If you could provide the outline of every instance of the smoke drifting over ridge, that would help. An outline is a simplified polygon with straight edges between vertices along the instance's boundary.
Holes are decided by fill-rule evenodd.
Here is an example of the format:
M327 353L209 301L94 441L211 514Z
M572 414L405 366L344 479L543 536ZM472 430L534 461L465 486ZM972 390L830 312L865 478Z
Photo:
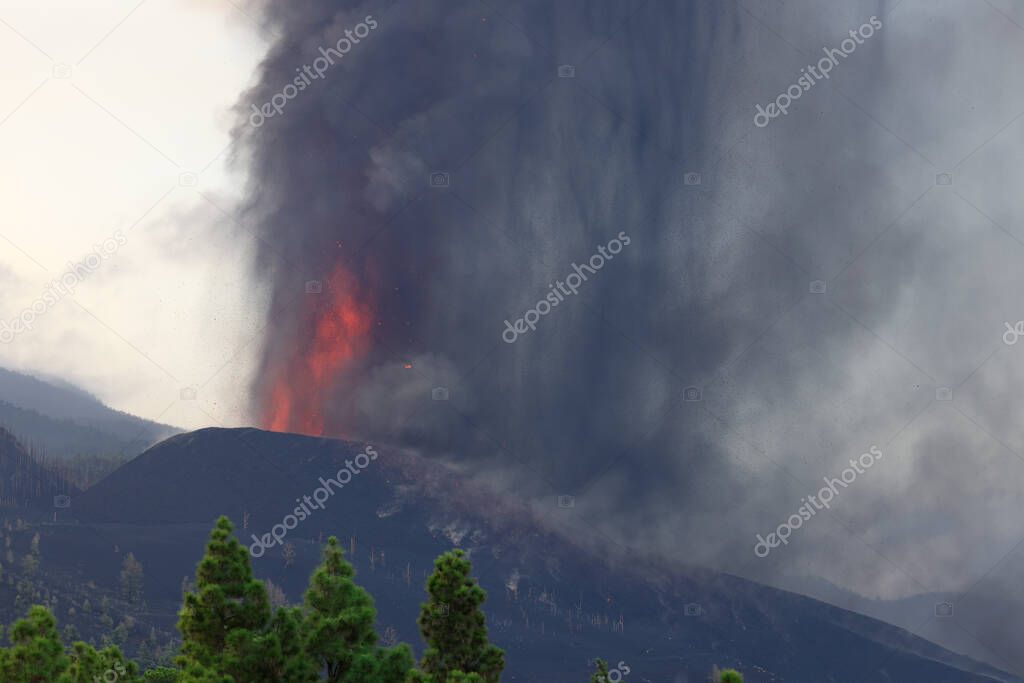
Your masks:
M274 285L262 371L254 386L255 411L268 426L404 444L494 475L523 496L548 502L555 523L583 524L668 556L778 582L809 574L870 597L900 597L929 592L990 594L986 576L1001 577L1024 530L1008 521L1023 502L1024 433L1012 421L1005 384L1024 370L1001 343L1002 321L1024 318L1015 301L1023 283L1018 208L1005 190L1024 137L1012 117L1024 108L1022 97L999 87L1024 55L1010 5L860 1L826 9L809 2L747 6L730 2L476 2L288 2L263 6L266 22L279 37L238 109L245 119L368 15L380 25L259 128L239 125L253 184L244 216L262 242L259 275ZM771 532L823 485L874 444L885 453L879 463L764 560L754 556L755 534ZM884 27L764 129L754 126L755 105L771 102L812 64L875 14ZM632 242L511 345L500 333L622 230ZM1003 666L1021 666L1003 632L986 632L987 608L972 614L967 604L957 627L973 634L960 647ZM577 496L570 512L552 503L561 494ZM433 172L449 173L450 187L431 187ZM449 401L431 401L432 387L448 387ZM936 186L937 174L951 171L954 186ZM940 387L953 387L954 401L936 401ZM306 294L309 280L323 282L323 294ZM574 66L573 78L558 78L561 64ZM904 625L927 630L926 614Z

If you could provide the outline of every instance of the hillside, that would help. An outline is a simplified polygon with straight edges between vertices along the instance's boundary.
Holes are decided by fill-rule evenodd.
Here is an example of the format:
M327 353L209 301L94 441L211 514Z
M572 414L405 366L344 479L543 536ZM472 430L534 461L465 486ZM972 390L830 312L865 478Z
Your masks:
M898 628L810 599L723 574L639 560L623 563L592 554L582 545L548 530L525 507L472 484L433 462L379 448L380 456L281 539L295 551L293 561L283 557L281 545L260 553L254 562L258 576L271 577L296 601L318 554L317 540L332 532L342 539L360 573L359 579L378 599L381 626L392 626L399 639L419 644L414 624L424 580L436 555L455 544L467 549L490 598L486 606L494 640L508 651L507 681L561 682L587 679L588 660L597 656L629 663L635 681L699 681L717 663L749 671L747 681L921 681L952 683L1018 679L948 652ZM147 568L147 583L172 603L181 581L201 555L203 534L220 512L231 516L247 544L270 530L306 496L364 448L360 444L244 429L208 429L172 437L143 454L79 497L73 513L86 526L75 533L101 535L105 543L131 549ZM105 572L116 569L113 559L88 558ZM74 539L52 538L71 553Z
M54 508L56 496L66 496L70 499L77 498L78 490L60 474L45 467L7 430L0 428L0 508L28 508L41 510L65 509L64 504L71 500L57 501L58 508Z
M23 443L28 443L52 457L66 457L76 455L112 455L133 456L160 440L177 432L176 428L146 420L110 408L90 394L78 388L60 382L49 382L27 375L0 368L0 425L18 436Z

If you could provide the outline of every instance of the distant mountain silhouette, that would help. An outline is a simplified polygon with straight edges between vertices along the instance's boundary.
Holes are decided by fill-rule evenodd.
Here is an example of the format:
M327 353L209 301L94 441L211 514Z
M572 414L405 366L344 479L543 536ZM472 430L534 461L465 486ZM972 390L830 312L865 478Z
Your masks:
M175 428L146 420L109 408L89 393L60 381L46 381L27 375L0 368L0 426L7 428L24 443L29 444L52 457L64 457L74 455L135 455L154 443L179 431Z
M547 528L529 508L468 481L435 462L376 446L380 455L283 537L295 552L294 565L286 562L278 545L253 560L257 574L282 586L293 602L299 599L327 534L337 535L378 604L381 627L391 626L399 638L420 647L415 621L434 557L455 545L467 549L489 598L485 605L492 639L507 650L508 669L502 680L560 683L589 680L588 659L599 657L631 667L627 681L658 683L704 681L714 664L742 669L748 681L923 681L945 683L1022 680L947 651L899 628L808 598L724 574L635 557L623 559ZM94 571L115 572L114 557L88 557L89 537L130 549L145 565L151 599L179 600L181 576L193 573L206 531L220 513L232 518L241 541L248 545L278 524L330 477L365 448L363 444L247 429L207 429L172 437L142 454L78 497L73 511L82 526L55 530L51 541L80 564L106 562Z

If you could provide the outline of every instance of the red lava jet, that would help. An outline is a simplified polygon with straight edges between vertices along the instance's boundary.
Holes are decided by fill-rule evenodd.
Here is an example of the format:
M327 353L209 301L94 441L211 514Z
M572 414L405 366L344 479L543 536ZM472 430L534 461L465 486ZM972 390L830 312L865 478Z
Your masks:
M270 430L320 436L325 434L324 407L341 374L368 349L373 316L371 304L360 297L359 285L351 275L339 267L334 270L320 295L308 297L303 322L310 335L300 338L300 344L286 361L278 367L277 374L270 383L264 410L263 426Z

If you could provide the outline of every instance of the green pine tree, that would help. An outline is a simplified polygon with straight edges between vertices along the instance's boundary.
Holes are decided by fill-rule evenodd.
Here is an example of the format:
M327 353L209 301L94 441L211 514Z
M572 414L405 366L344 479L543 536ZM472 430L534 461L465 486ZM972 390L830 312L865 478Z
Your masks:
M59 680L59 676L67 669L70 661L65 653L57 630L56 619L45 607L36 605L30 608L27 618L15 622L10 632L12 647L0 650L0 679L6 683L52 683Z
M305 596L306 620L308 631L307 651L326 672L329 683L401 683L413 665L412 654L408 647L403 645L388 649L377 648L378 636L374 629L376 610L372 597L354 582L355 570L344 558L344 553L335 536L331 536L324 550L322 562L313 573Z
M347 681L362 683L406 683L415 663L412 651L407 644L401 644L388 648L375 648L372 652L362 654L355 662L350 676Z
M591 683L610 683L608 665L603 659L597 659L596 664L596 671L591 678Z
M316 683L320 682L319 669L314 658L309 654L306 645L306 634L307 628L301 608L280 608L275 612L271 625L271 631L280 648L280 680L292 683Z
M481 608L487 595L471 575L471 564L461 549L444 554L435 561L435 570L429 578L427 585L429 600L422 605L418 623L423 637L427 644L421 664L423 674L416 674L417 678L435 683L452 683L464 681L468 683L498 683L505 663L503 651L489 643L485 616Z
M178 625L183 638L179 664L184 668L182 681L202 681L212 675L226 675L234 678L236 683L275 683L276 679L264 677L268 669L275 669L272 660L280 651L267 641L265 633L272 615L264 585L253 577L248 551L232 536L233 528L229 520L222 515L211 533L205 554L197 568L195 592L186 593Z
M266 631L256 633L241 631L231 634L227 651L220 670L231 674L238 683L261 682L316 683L319 679L316 666L305 650L303 623L301 613L297 608L287 608L276 611Z

